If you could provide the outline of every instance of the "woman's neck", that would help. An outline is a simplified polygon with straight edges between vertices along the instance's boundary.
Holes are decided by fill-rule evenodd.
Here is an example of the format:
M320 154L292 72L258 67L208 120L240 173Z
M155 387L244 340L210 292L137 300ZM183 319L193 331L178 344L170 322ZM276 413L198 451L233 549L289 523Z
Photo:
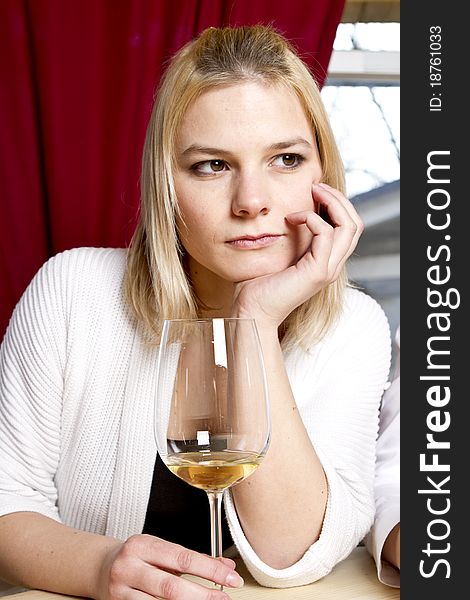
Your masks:
M207 269L191 258L185 261L185 268L198 301L198 316L203 317L214 318L229 317L231 314L235 284L223 279Z

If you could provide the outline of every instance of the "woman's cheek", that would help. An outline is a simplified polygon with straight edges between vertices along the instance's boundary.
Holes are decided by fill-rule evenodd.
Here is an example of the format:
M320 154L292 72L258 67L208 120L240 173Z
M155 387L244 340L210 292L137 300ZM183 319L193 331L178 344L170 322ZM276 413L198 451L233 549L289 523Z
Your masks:
M314 210L314 201L312 191L313 178L309 177L303 179L298 185L290 188L289 193L289 197L290 199L289 204L291 208L289 212L295 212L307 210Z

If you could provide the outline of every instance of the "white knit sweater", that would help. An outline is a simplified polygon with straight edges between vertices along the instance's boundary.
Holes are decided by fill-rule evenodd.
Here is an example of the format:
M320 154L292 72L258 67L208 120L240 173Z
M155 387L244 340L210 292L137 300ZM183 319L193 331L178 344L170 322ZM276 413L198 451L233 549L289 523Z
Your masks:
M156 451L153 430L153 390L157 349L151 350L142 342L141 330L125 306L122 287L126 254L122 249L79 248L59 254L47 262L37 274L15 309L1 349L0 430L0 515L20 511L35 511L76 528L124 539L142 531L149 496ZM234 541L249 570L262 586L285 587L309 583L327 574L333 566L348 555L370 529L374 514L373 480L379 404L388 376L390 359L390 331L382 308L371 298L356 290L348 290L345 310L337 326L310 353L297 349L285 355L285 364L299 411L328 478L329 498L321 536L296 564L281 570L272 569L259 558L243 534L230 493L225 498L227 516ZM279 506L280 520L290 507Z

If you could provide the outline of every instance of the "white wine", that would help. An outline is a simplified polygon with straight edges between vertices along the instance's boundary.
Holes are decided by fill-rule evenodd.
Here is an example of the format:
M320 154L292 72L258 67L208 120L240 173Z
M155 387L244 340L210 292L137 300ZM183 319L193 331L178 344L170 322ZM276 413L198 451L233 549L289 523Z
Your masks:
M216 452L205 451L199 452L184 452L168 455L166 463L169 469L180 478L191 485L207 492L214 492L221 491L241 481L253 473L260 463L262 458L258 453L224 450Z

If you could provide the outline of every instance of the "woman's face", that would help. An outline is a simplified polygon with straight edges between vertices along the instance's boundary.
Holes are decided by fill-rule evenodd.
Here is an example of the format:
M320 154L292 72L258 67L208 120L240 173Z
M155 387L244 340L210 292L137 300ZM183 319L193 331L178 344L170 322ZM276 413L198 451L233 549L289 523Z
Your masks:
M175 188L182 217L177 223L181 241L188 254L190 271L200 276L215 276L231 282L243 281L283 270L297 261L312 241L306 226L294 227L284 219L288 213L305 210L313 210L312 183L321 180L321 167L313 133L297 95L282 86L271 86L250 82L206 91L187 111L178 133L176 148Z

